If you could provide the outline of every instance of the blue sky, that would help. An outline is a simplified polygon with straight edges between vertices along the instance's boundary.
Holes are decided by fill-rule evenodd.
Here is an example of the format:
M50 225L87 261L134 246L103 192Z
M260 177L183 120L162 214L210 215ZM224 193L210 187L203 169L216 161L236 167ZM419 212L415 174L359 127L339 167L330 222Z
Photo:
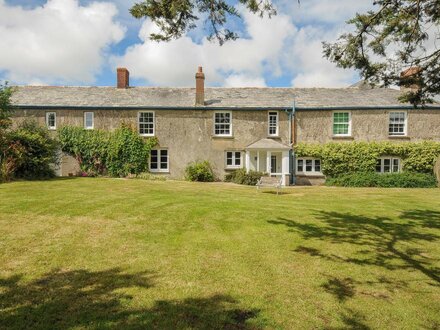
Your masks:
M127 11L135 1L129 0L106 1L76 0L0 0L0 55L0 80L7 80L14 84L59 85L90 85L111 86L115 84L115 68L123 65L130 70L131 85L162 86L193 86L195 72L198 65L203 65L206 76L206 84L213 86L240 87L247 86L342 87L358 81L358 76L354 71L338 69L322 57L321 41L333 41L337 35L349 29L344 22L358 11L364 12L372 5L370 0L302 0L300 5L291 0L277 0L278 15L270 19L262 19L238 7L244 19L231 22L241 35L239 41L229 42L222 47L205 39L202 25L181 39L165 43L157 43L149 40L148 35L158 29L148 20L135 20Z

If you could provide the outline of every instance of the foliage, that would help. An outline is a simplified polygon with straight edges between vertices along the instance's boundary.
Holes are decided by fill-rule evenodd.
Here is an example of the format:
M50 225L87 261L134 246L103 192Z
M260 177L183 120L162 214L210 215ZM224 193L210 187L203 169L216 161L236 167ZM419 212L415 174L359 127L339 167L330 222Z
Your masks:
M105 164L107 157L108 151L109 137L110 133L102 130L86 130L80 127L72 126L63 126L58 131L58 136L62 151L69 154L77 160L82 171L86 173L106 174L106 169Z
M236 8L230 1L220 0L165 0L161 1L151 0L142 0L142 2L137 3L130 9L130 13L137 19L150 18L157 25L160 31L159 33L150 33L150 39L158 41L168 41L182 37L187 32L197 27L198 15L206 16L205 22L208 27L208 40L215 39L222 45L225 41L238 39L238 33L224 27L229 19L234 18L241 18ZM261 18L266 14L270 17L277 14L273 4L269 1L245 0L239 0L238 2L243 5L252 13L260 15Z
M258 181L261 177L266 175L265 173L257 171L252 171L246 172L246 170L244 169L239 169L229 173L225 176L225 181L228 182L233 182L238 184L249 185L256 185Z
M374 9L363 14L358 14L347 23L354 26L354 32L342 34L336 43L324 43L324 55L341 68L353 68L359 71L362 77L369 83L386 87L393 85L409 86L417 84L422 87L408 92L400 99L404 102L410 102L415 105L432 102L431 97L440 93L440 50L434 41L440 38L439 28L440 22L440 4L438 0L376 0L374 4ZM400 74L409 67L410 69L402 80Z
M106 164L109 175L115 177L123 177L129 174L139 174L147 170L148 170L148 159L152 148L157 144L157 140L155 138L145 139L139 135L137 131L127 126L124 125L110 134L108 149L108 156Z
M406 142L402 143L382 142L369 142L329 143L321 145L315 144L299 144L294 147L296 156L299 157L313 157L321 159L322 167L322 171L326 176L333 177L343 174L358 172L374 172L377 159L382 156L393 156L400 157L402 160L403 171L413 172L432 173L435 161L440 154L440 143L431 141L425 141L416 143Z
M157 138L152 138L144 139L132 128L124 125L112 132L97 130L86 130L80 127L69 126L65 126L58 130L58 134L62 151L72 155L78 162L82 171L89 176L102 175L109 174L110 176L121 177L131 174L138 174L147 170L148 160L151 148L157 144Z
M436 161L434 168L434 173L437 179L437 181L440 188L440 156L439 156Z
M147 172L142 172L142 173L130 175L127 176L127 178L132 179L136 179L154 181L166 181L167 179L168 178L164 175L158 175Z
M363 173L359 172L357 173L353 173L345 174L332 178L327 179L326 185L330 186L353 187L378 187L389 188L393 187L404 188L432 188L437 186L436 178L432 174L404 172L400 173L389 173L385 174L370 172Z
M9 138L11 143L20 145L21 147L20 159L15 170L14 177L28 179L48 178L54 176L54 171L53 167L57 164L57 160L58 142L52 137L50 135L47 129L38 125L35 121L29 120L20 124L17 129L14 130L9 133Z
M13 113L13 109L10 101L12 94L13 91L11 87L8 87L7 83L3 84L0 84L0 136L2 132L2 131L10 127L11 123L11 119L10 118ZM1 140L1 135L0 138Z
M215 179L211 164L207 161L204 161L200 162L195 162L188 165L185 169L185 176L186 180L190 181L209 182L213 182Z

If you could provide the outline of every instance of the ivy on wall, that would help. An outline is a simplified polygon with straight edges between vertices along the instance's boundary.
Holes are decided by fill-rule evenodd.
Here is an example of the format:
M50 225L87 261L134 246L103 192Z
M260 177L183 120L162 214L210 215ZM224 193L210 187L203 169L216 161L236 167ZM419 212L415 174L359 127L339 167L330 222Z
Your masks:
M78 162L82 171L90 175L109 175L115 177L124 177L130 174L138 174L148 170L148 160L151 150L157 143L157 138L144 138L140 136L136 130L127 125L123 125L115 131L91 130L86 130L80 127L70 126L64 126L58 132L58 137L60 141L62 151L74 157Z
M422 142L405 142L401 143L385 142L357 142L317 144L299 144L294 147L295 153L297 157L312 157L321 159L323 174L330 177L335 177L344 174L358 172L374 172L377 159L383 156L395 156L402 159L403 170L409 172L432 173L436 159L440 156L440 143L432 141L424 141Z

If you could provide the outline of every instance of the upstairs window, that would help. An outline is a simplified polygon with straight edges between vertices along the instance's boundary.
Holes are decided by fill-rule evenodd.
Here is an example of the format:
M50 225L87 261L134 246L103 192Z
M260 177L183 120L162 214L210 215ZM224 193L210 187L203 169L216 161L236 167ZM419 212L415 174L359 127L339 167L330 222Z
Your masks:
M278 136L279 134L278 114L279 113L275 111L273 111L275 112L269 112L268 115L268 135L271 136Z
M227 151L226 154L226 168L241 168L242 166L242 153L238 151Z
M383 157L379 159L377 159L376 168L376 172L381 173L395 173L400 172L401 168L400 164L401 162L400 158L387 157Z
M389 135L392 136L402 136L406 135L406 112L390 112L389 117Z
M350 136L351 134L351 116L350 112L334 112L333 115L333 135L336 136Z
M214 115L214 135L219 136L232 136L232 113L230 112L215 112Z
M145 136L154 136L154 131L155 133L154 126L154 112L139 112L138 116L139 134Z
M92 112L85 112L84 115L84 128L87 129L93 129L94 127L94 113Z
M321 161L320 159L310 158L298 158L297 161L296 171L298 174L313 175L322 175L321 168Z
M49 130L56 130L56 112L47 112L46 115L46 125Z
M166 149L153 149L152 151L151 149L150 160L150 171L153 172L168 172L169 170L169 161L168 150Z

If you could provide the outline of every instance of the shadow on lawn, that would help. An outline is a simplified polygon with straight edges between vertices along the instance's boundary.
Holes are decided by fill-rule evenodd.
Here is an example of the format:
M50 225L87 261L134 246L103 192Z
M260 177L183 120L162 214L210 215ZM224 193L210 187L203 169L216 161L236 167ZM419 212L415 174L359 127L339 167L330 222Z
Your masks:
M411 271L417 271L429 278L428 285L440 287L440 269L432 266L438 260L438 256L432 256L422 249L405 247L410 243L432 242L438 240L440 236L426 230L427 229L440 229L440 212L429 210L412 210L402 212L398 219L393 219L381 216L371 217L347 213L329 212L321 211L316 214L316 218L321 221L314 223L305 223L283 218L267 221L271 224L286 226L291 231L299 234L306 239L336 243L349 244L360 248L347 257L324 252L312 247L298 246L295 252L335 262L349 263L361 266L378 266L389 270L404 269ZM350 277L335 277L331 275L325 275L328 279L321 285L322 289L331 294L341 303L353 297L357 294L370 295L375 298L388 299L387 293L408 286L411 280L400 280L381 277L374 281L357 281ZM363 317L355 311L346 309L346 313L341 315L342 322L349 328L368 329ZM381 287L386 289L377 291L365 290L358 288L366 285Z
M118 269L93 272L85 270L67 271L55 270L34 281L22 283L21 276L14 276L4 279L0 279L0 328L16 329L83 328L105 328L144 329L148 328L167 329L189 328L208 329L257 329L248 325L247 321L258 316L259 310L248 310L237 308L239 302L227 295L216 295L205 298L190 298L182 300L172 300L156 301L151 308L142 309L133 309L128 307L128 303L133 297L127 293L122 293L120 289L135 288L142 294L141 290L151 288L154 284L155 275L148 273L127 274Z
M428 256L423 250L414 248L397 248L397 243L415 243L425 241L434 241L440 238L438 235L420 231L425 228L436 229L440 228L440 212L427 210L404 211L397 221L387 217L370 217L345 213L320 211L315 217L320 220L320 224L308 223L301 223L283 218L267 221L272 224L287 226L290 230L298 233L307 239L325 240L334 243L347 243L362 247L362 250L357 252L359 256L344 258L323 253L317 249L301 246L297 248L296 252L305 253L334 261L348 262L360 265L371 265L383 267L390 270L399 269L409 269L419 271L438 284L440 283L440 269L430 267L434 260L433 256Z

